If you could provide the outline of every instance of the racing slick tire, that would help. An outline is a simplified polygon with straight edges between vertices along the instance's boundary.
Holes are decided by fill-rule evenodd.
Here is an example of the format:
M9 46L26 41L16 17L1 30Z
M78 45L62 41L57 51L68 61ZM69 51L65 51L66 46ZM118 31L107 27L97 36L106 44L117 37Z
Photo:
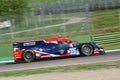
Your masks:
M81 55L84 56L89 56L93 55L94 49L92 45L87 43L86 43L82 45L80 49Z
M23 60L26 62L33 62L35 60L35 56L34 51L30 50L25 50L23 54Z

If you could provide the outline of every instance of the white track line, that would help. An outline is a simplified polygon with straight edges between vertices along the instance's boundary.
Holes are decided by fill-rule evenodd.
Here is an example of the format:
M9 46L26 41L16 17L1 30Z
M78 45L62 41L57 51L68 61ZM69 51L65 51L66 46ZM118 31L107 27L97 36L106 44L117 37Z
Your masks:
M114 52L119 52L120 50L120 49L117 49L113 50L108 50L104 51L107 53Z
M8 60L6 61L0 61L0 64L5 63L11 63L15 61L13 60Z

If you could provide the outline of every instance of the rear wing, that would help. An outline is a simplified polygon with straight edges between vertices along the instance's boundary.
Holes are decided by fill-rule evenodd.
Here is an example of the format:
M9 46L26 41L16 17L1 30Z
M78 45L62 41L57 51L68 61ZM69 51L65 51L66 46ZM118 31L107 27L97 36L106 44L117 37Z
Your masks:
M13 48L15 48L22 49L26 47L35 46L37 43L37 41L34 41L30 42L17 42L13 43Z
M13 48L20 48L20 43L19 42L15 42L14 44L13 42Z

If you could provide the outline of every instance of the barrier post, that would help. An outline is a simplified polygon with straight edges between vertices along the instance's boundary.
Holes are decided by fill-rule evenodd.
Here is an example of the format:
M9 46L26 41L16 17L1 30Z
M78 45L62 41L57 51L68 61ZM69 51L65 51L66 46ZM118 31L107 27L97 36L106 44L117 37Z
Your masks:
M120 9L118 9L118 13L119 23L119 31L120 29Z

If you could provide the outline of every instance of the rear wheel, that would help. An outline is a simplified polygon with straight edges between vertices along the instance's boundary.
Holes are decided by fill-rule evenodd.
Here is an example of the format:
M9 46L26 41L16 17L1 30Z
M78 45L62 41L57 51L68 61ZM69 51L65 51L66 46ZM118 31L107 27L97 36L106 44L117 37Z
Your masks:
M31 50L25 50L23 54L23 58L25 62L31 62L35 60L35 55L33 51Z
M94 50L92 45L87 43L86 43L82 45L80 49L81 54L84 56L91 56L92 55Z

